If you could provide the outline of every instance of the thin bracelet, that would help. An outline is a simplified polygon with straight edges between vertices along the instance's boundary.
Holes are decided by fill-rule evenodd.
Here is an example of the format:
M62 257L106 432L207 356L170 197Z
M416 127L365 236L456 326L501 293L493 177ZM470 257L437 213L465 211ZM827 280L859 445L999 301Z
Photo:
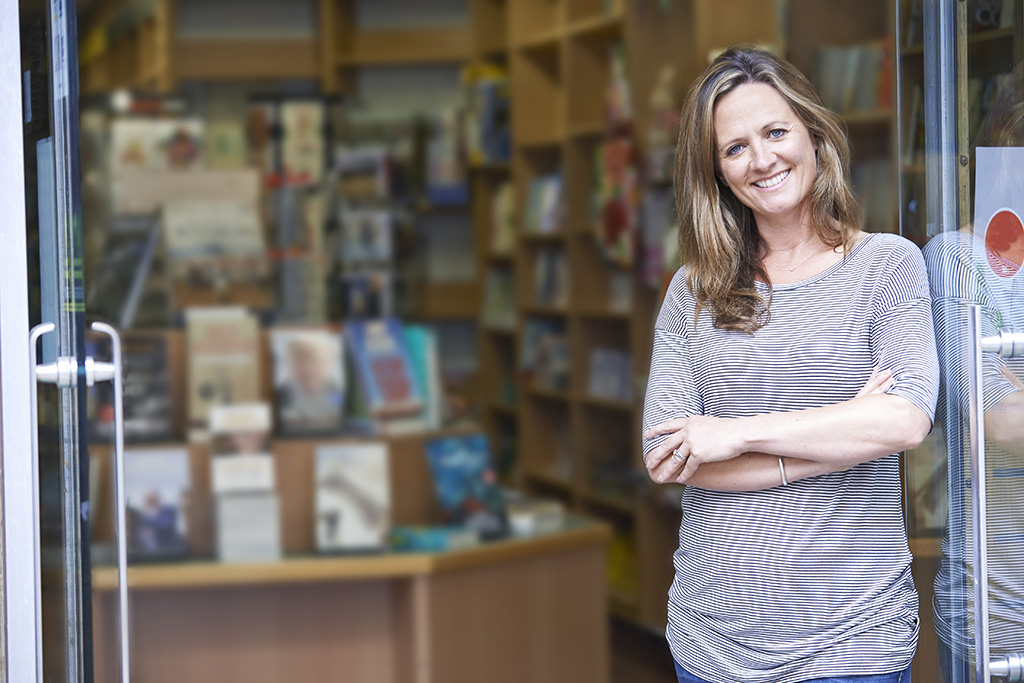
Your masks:
M778 459L779 468L781 477L782 485L787 487L789 483L787 479L783 461L781 455Z

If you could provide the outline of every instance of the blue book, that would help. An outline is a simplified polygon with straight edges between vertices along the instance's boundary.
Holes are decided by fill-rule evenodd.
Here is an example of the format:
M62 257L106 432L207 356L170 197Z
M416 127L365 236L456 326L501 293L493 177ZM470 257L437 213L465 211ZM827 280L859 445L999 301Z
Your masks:
M426 442L426 451L440 505L446 524L463 526L479 533L482 538L491 539L506 536L508 528L504 504L496 473L492 465L487 437L481 433L472 435L447 437Z
M401 324L396 318L384 318L379 320L353 320L348 323L345 332L353 365L368 415L372 418L383 418L417 414L422 408L423 402Z

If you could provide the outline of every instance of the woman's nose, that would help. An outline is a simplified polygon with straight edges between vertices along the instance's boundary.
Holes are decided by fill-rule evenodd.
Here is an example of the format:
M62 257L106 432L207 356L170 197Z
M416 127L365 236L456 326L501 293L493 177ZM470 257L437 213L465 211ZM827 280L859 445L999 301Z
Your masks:
M775 158L775 154L770 151L765 144L752 144L750 148L750 167L755 170L762 170L770 168Z

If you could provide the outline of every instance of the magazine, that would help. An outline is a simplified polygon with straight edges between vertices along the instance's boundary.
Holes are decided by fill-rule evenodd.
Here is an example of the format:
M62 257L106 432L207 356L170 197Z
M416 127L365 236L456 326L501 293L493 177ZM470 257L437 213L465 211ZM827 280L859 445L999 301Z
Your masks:
M154 450L126 450L125 455L125 476L129 558L133 561L186 556L189 551L187 540L187 505L190 486L189 451L183 448Z

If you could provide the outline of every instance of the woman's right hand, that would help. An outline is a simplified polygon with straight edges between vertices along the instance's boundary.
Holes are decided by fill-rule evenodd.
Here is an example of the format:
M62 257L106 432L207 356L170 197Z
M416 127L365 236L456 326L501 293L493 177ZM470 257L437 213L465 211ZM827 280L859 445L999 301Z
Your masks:
M855 398L877 394L884 394L893 384L895 380L891 370L875 368L865 384L856 395Z

